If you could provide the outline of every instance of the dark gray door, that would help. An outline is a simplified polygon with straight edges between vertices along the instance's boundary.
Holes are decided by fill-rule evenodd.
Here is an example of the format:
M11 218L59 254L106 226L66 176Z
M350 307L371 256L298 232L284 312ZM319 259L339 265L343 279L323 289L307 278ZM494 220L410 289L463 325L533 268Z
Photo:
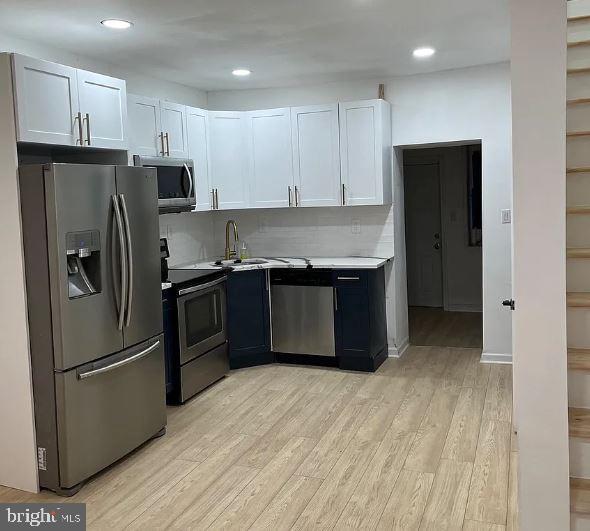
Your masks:
M113 202L116 191L114 166L53 164L45 172L47 222L55 362L56 369L65 370L121 350L123 346L122 332L118 330L117 313L113 287L113 269L111 265L111 234L113 219ZM75 235L90 232L97 235L94 243L98 248L91 257L82 258L93 281L94 293L73 297L69 287L69 271L71 278L72 270L68 263L66 239Z
M158 203L158 195L156 171L150 168L122 167L116 167L116 187L127 234L128 270L128 293L123 331L125 348L131 346L161 333L163 329L159 240Z

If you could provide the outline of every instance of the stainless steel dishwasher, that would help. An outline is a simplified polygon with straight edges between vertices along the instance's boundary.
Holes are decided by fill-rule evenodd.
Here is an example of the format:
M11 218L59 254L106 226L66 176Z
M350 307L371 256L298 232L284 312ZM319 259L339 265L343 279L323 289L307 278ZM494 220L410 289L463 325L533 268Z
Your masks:
M272 350L277 353L328 356L335 357L334 312L334 293L331 270L304 270L278 269L270 271L271 296Z

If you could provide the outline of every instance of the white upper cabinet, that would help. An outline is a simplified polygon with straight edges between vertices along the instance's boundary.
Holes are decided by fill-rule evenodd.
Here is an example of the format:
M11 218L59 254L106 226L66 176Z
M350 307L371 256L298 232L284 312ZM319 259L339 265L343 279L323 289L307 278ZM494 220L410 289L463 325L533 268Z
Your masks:
M296 193L294 198L296 206L336 206L341 204L338 104L291 108L292 124L292 143Z
M55 144L71 146L80 145L80 129L78 109L78 91L76 69L15 54L13 58L13 74L15 93L17 133L17 141L40 143Z
M290 108L272 109L273 110L254 111L247 113L247 147L250 164L249 178L250 192L250 206L257 208L289 207L294 203L294 189L291 136L291 117Z
M198 108L186 107L188 150L188 157L193 160L194 166L194 174L193 176L196 193L196 207L199 211L212 209L212 191L209 180L209 175L207 145L207 111Z
M160 103L158 99L128 94L128 112L129 142L131 154L151 157L160 156L164 154L161 134L162 130L160 120Z
M85 145L96 147L116 149L127 149L127 108L126 85L122 80L82 70L77 70L79 102L84 125L83 132Z
M17 141L76 146L88 146L115 149L127 149L127 124L126 91L125 81L69 67L13 54L13 73L16 107Z
M164 136L165 156L180 158L187 158L188 155L186 113L186 106L166 101L160 101L161 126Z
M383 100L366 100L363 101L340 103L340 149L342 192L342 201L344 205L378 205L392 203L392 167L391 108L389 103Z
M208 111L208 140L209 172L210 182L215 196L214 209L242 209L249 207L248 186L248 158L245 144L246 130L246 113L238 112Z

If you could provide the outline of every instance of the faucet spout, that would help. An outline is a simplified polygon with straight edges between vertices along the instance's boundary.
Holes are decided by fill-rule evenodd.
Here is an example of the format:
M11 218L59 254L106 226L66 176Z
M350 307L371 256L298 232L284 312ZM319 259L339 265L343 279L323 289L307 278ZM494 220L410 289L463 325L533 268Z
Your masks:
M230 219L226 224L226 230L225 253L225 260L228 260L237 255L236 245L239 240L237 224L235 221ZM230 244L230 227L233 227L234 241L234 247L235 248L231 249Z

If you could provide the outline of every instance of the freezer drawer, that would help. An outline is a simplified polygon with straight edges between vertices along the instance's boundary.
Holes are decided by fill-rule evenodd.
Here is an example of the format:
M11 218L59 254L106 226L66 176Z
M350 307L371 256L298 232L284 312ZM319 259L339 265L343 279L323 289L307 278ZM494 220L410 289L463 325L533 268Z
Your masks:
M290 285L275 284L271 286L272 344L272 350L279 353L316 355L325 356L335 356L334 311L334 301L333 288L328 286Z
M180 401L184 402L188 399L223 377L229 372L229 365L228 348L227 341L221 345L181 366L180 370L181 392Z
M164 341L162 335L136 346L101 360L55 375L57 407L58 441L60 487L69 488L86 479L118 460L160 431L166 424L165 378L164 373Z

